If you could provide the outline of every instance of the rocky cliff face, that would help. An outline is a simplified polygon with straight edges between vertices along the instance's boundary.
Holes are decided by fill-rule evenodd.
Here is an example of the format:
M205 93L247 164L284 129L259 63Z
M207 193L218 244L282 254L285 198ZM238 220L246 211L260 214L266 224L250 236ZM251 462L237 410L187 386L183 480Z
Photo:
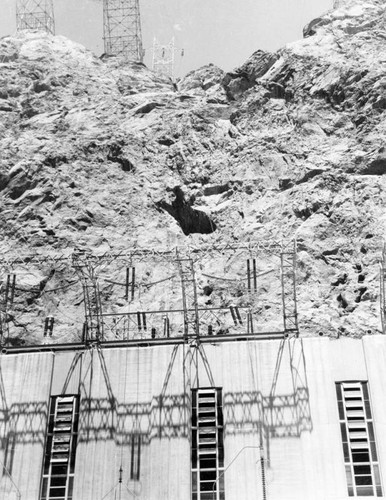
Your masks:
M84 48L64 38L38 34L28 34L0 39L0 145L1 253L4 258L61 252L69 256L75 247L96 252L121 251L134 246L156 248L188 244L195 246L268 239L277 241L298 239L298 304L301 334L357 335L379 332L378 267L386 225L385 196L386 151L385 147L386 71L386 12L383 0L346 1L305 28L305 38L271 55L257 50L243 66L228 75L211 65L192 72L175 85L139 64L120 65L114 58L101 61ZM55 341L76 340L82 319L82 292L69 268L29 264L2 267L3 291L7 273L17 273L17 295L8 319L13 338L34 343L41 338L41 325L46 314L56 314ZM262 330L280 325L280 283L264 274L279 264L265 256L257 262L261 297ZM198 270L199 302L225 303L233 293L217 290L211 275L221 274L219 260L208 256ZM143 295L136 307L162 307L178 292ZM101 298L117 312L126 307L121 293L106 285ZM166 271L143 267L144 284L164 278ZM104 278L121 281L124 265L115 264Z

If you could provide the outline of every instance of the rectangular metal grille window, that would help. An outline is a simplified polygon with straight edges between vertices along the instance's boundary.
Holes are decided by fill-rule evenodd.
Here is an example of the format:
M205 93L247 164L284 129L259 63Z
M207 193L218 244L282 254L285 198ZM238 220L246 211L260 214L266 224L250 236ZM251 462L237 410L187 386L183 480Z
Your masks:
M77 437L78 430L79 396L53 396L50 401L50 405L47 436L46 439L41 492L40 500L73 500L73 486Z
M192 500L225 500L224 483L224 478L223 474L224 468L223 422L222 399L222 389L210 388L192 390Z
M340 424L343 444L343 450L349 496L382 496L382 491L379 468L369 396L368 386L367 382L341 382L336 384Z

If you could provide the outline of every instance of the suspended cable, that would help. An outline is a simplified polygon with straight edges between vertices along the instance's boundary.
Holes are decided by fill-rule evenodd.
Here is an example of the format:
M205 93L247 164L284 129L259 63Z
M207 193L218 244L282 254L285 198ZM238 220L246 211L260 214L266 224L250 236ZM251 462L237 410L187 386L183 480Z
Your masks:
M244 281L247 279L243 278L231 278L219 277L202 273L202 275L209 278L218 280L222 281L237 282Z
M228 278L215 276L202 273L203 276L213 279L226 281L235 282L247 281L247 278ZM275 271L275 269L271 269L271 270L266 271L257 275L257 277L260 277L273 272Z
M19 287L15 287L15 290L28 293L48 293L66 289L78 283L78 280L70 282L66 285L61 286L63 287L58 287L54 289L45 289L45 288L42 290L35 287L36 288L33 287L29 289Z
M55 292L60 290L64 290L80 282L78 280L70 282L66 285L61 286L63 287L58 287L54 289L44 289L43 293L48 293Z
M103 496L101 500L105 500L115 489L117 487L118 483L117 483L113 486L114 487L110 489L107 494Z
M136 287L141 287L139 286L146 287L150 287L157 284L173 279L176 275L176 274L170 276L160 280L153 282L148 283L144 282L137 282ZM120 286L124 286L128 285L126 283L122 283L111 280L105 279L100 280L102 281Z
M111 493L115 491L118 486L120 490L121 490L121 484L122 486L121 478L102 498L101 500L105 500ZM128 493L134 497L134 498L138 498L138 494L137 496L133 491L131 491L125 483L123 483ZM121 491L120 492L120 499L121 497Z
M0 464L3 470L10 480L12 484L16 491L16 495L18 500L21 500L21 493L18 487L14 481L11 474L10 473L7 469L5 465L1 461Z

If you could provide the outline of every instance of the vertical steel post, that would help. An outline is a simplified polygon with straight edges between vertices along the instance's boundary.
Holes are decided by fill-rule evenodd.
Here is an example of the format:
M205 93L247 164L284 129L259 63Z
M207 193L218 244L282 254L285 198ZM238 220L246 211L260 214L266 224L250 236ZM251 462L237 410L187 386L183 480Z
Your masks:
M294 241L292 249L283 249L281 255L281 277L282 293L283 315L283 322L284 330L286 335L294 333L297 337L299 333L298 322L297 303L296 290L296 241Z
M78 275L83 286L85 311L85 315L86 329L85 333L86 340L96 341L99 342L104 340L104 331L101 306L100 297L99 284L95 272L92 260L87 255L83 255L78 253L73 253L73 262L74 268Z
M177 253L177 260L181 281L182 298L184 315L184 335L185 339L192 337L199 338L199 316L197 298L197 293L193 260L189 258L180 258Z

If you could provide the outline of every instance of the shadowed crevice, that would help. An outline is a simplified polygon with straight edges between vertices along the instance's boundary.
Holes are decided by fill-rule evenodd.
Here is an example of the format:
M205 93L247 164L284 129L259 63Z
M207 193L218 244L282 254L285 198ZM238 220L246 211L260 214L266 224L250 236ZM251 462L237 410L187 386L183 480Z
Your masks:
M182 191L178 186L172 190L176 198L170 203L162 200L157 203L157 207L164 210L172 216L177 221L185 235L188 235L193 233L208 234L212 233L217 229L216 225L212 220L205 212L192 208L191 202L186 201Z

